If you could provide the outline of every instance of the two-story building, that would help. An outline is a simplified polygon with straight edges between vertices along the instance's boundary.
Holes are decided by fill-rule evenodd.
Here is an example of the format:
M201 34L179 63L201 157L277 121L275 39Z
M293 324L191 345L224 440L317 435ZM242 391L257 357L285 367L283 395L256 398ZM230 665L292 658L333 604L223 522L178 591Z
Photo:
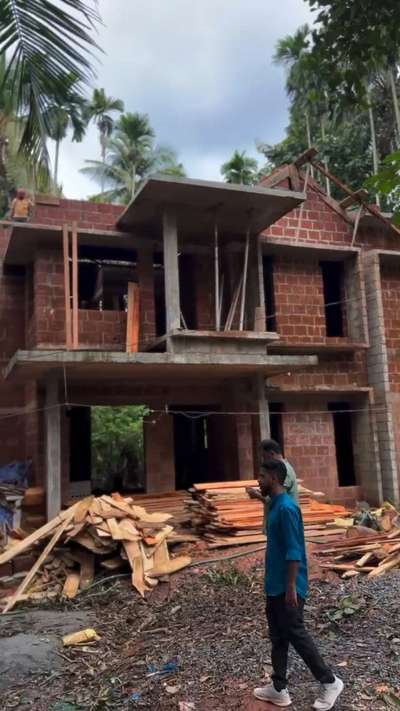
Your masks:
M270 433L280 441L305 484L325 491L329 498L350 503L359 498L398 500L397 458L400 451L395 425L400 416L396 340L400 325L395 313L400 281L398 237L388 225L367 214L362 216L326 196L317 183L297 173L296 191L285 172L277 183L271 176L261 186L249 187L165 177L149 178L128 207L38 197L31 221L3 226L0 233L2 264L0 280L0 345L3 376L0 385L0 464L31 457L35 484L46 487L48 517L73 495L90 492L90 408L96 405L144 404L151 409L144 425L146 492L151 493L189 487L194 481L248 479L257 473L259 440ZM133 283L139 304L138 345L132 335L128 290Z

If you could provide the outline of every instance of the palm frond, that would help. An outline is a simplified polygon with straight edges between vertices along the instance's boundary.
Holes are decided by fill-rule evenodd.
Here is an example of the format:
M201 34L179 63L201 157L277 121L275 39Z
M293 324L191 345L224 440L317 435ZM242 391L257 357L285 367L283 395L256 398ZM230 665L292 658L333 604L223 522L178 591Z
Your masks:
M0 53L8 56L8 65L5 81L11 77L18 115L25 117L24 130L21 140L20 149L27 155L34 155L40 159L47 159L47 151L45 145L45 137L48 132L47 113L50 106L56 104L63 93L62 79L67 73L76 76L78 83L78 93L83 94L83 85L93 78L94 74L92 67L93 51L98 48L91 34L93 27L99 20L95 0L38 0L0 0Z

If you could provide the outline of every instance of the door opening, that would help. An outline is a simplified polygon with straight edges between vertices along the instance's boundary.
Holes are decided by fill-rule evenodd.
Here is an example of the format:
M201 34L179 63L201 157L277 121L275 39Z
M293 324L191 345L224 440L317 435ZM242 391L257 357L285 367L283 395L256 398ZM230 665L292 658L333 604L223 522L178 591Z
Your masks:
M284 453L283 421L283 403L278 403L272 402L268 404L270 413L269 417L270 427L270 432L271 438L278 442L281 448L282 454Z
M353 486L357 484L355 470L352 431L352 418L349 403L343 402L336 402L334 403L328 403L328 408L332 413L334 429L335 442L337 466L339 487Z
M209 423L209 419L206 414L200 414L194 418L184 414L174 414L174 438L176 485L177 489L188 489L195 483L202 483L210 481ZM171 406L171 410L201 413L206 408L191 405L192 406ZM216 410L212 406L210 410Z

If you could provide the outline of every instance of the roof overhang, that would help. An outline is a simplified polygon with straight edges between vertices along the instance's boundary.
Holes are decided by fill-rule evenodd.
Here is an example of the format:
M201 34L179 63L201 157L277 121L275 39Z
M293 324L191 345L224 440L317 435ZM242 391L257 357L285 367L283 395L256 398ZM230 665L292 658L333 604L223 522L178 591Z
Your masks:
M118 220L117 225L122 230L142 230L150 236L161 235L163 213L167 208L176 210L178 222L178 232L180 236L188 236L213 234L214 223L217 221L219 232L231 235L244 234L248 228L256 235L302 203L306 197L303 193L286 190L278 190L261 187L176 178L172 176L155 176L146 181Z
M203 379L207 381L243 377L259 373L267 377L318 365L317 356L281 356L221 354L217 355L201 354L141 353L82 351L35 351L17 351L4 370L4 377L10 381L25 382L31 380L44 381L48 376L66 373L68 382L87 384L94 381L103 386L117 382L125 385L129 382L139 384L163 383L168 386L173 382L178 382Z
M4 223L0 226L10 229L10 236L4 257L4 264L8 266L21 266L32 263L36 250L62 248L62 239L63 229L61 225L45 225L33 223ZM135 250L138 245L137 239L126 232L83 228L78 227L79 247L85 246L117 249L124 250Z

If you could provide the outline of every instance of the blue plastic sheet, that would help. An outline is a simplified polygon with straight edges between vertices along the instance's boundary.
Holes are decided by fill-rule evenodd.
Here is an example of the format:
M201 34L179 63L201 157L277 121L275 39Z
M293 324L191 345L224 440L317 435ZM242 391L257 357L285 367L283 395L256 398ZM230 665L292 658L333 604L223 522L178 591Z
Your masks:
M32 463L31 461L26 461L22 462L13 462L7 465L0 467L0 484L3 483L13 484L21 487L28 486L31 475Z

